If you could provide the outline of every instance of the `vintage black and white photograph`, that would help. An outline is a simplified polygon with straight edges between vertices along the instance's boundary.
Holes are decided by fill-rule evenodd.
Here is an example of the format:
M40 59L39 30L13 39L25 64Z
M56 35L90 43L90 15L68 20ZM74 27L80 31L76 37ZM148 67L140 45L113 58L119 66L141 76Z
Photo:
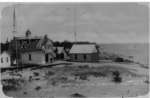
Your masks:
M94 2L89 3L85 2L79 3L71 2L66 3L60 2L50 3L27 3L0 3L0 74L0 82L2 86L1 89L5 96L16 98L148 98L149 90L149 16L149 4L145 2L118 2L114 3L110 2Z

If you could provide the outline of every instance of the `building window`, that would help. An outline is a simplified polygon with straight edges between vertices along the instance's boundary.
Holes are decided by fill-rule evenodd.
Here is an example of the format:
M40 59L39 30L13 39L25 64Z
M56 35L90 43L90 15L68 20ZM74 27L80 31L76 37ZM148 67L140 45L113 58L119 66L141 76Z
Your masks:
M29 44L29 40L27 40L27 44Z
M48 54L45 54L45 62L47 63L49 61L49 57Z
M29 61L33 60L31 58L31 54L29 54Z
M6 58L6 62L9 62L9 58L7 56Z
M84 60L86 60L87 56L86 58L86 54L84 54Z
M75 60L77 60L77 54L75 54Z
M22 41L20 41L20 44L22 44Z
M54 59L50 58L51 63L54 61L52 60Z
M1 63L3 63L3 58L1 58Z

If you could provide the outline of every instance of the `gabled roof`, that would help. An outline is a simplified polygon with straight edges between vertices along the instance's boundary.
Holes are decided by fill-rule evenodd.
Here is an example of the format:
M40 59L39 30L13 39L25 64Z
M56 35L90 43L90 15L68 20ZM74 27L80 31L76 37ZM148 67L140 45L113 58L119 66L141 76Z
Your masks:
M71 53L97 53L98 52L96 48L96 45L94 44L74 44L71 49L70 52Z

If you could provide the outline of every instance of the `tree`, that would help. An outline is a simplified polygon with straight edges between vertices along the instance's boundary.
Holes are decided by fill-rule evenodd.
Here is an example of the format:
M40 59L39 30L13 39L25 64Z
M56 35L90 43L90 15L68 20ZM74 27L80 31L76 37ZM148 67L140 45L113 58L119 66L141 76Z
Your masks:
M69 48L69 50L72 46L73 45L72 42L70 42L66 40L62 42L62 47L63 45L64 49Z
M60 46L60 42L59 41L55 41L53 44L55 47Z

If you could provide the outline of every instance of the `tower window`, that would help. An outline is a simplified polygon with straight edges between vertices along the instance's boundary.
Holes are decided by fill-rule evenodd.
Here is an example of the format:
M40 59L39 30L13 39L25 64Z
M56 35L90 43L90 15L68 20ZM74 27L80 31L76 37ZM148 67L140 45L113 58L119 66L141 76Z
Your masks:
M1 63L3 63L3 58L1 58Z
M7 56L6 58L6 62L9 62L9 58Z
M77 54L75 54L75 60L77 60Z

